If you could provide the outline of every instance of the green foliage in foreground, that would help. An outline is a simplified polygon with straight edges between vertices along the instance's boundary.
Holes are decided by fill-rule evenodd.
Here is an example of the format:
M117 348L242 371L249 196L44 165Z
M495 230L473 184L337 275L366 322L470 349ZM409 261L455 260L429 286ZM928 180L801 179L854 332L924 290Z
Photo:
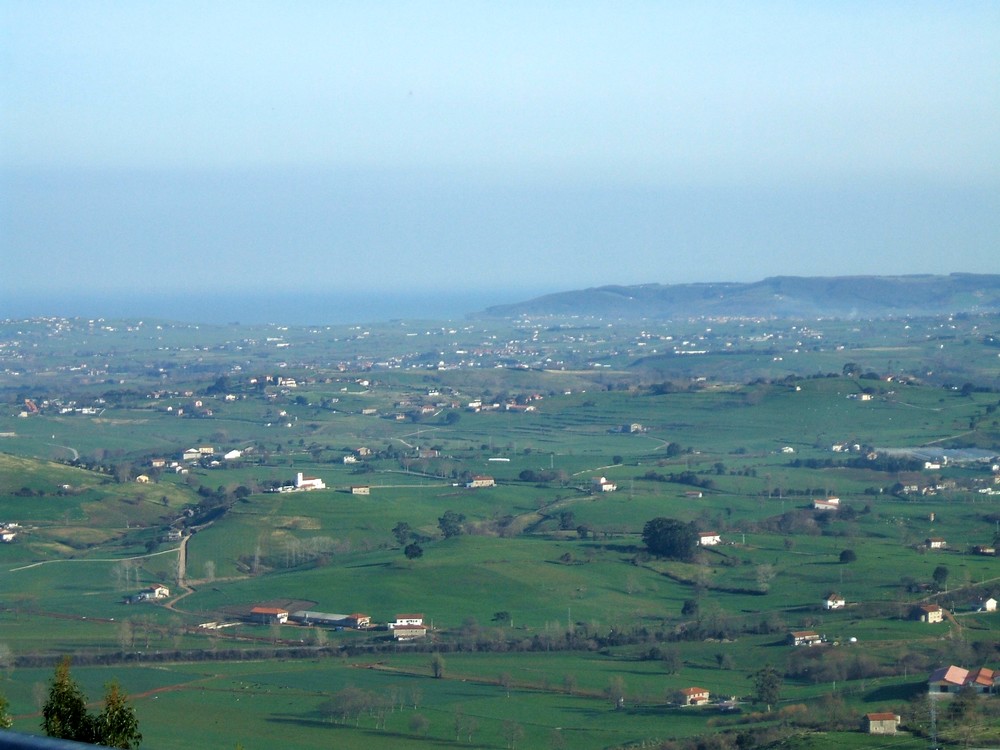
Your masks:
M46 734L51 737L127 750L138 748L142 740L134 710L117 682L111 682L106 687L104 707L100 714L94 715L88 712L86 696L69 673L70 661L67 656L58 665L50 686L48 697L42 709L42 727Z

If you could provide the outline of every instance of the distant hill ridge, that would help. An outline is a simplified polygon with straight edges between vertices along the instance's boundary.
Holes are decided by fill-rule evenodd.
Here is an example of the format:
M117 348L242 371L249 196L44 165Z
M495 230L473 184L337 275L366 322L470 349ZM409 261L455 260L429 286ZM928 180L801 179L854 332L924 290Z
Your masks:
M713 316L806 318L827 317L880 317L971 312L1000 312L1000 275L953 273L948 275L806 277L778 276L751 283L731 283L647 284L632 286L607 286L550 294L520 303L495 306L486 309L483 314L492 317L549 316L578 315L627 318L667 318Z

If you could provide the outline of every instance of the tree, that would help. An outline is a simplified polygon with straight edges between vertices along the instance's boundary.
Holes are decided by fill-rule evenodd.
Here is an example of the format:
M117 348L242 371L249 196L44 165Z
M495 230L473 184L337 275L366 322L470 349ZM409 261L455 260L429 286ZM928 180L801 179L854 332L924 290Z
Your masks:
M66 656L57 667L49 691L48 698L42 710L42 728L47 736L92 744L96 738L94 717L88 713L86 696L70 675L70 659Z
M393 527L392 532L397 542L401 546L405 546L412 537L413 533L412 527L405 521L400 521Z
M439 679L443 678L445 673L445 662L443 658L440 654L436 653L432 655L431 664L431 671L434 678Z
M410 731L415 734L421 736L426 736L430 723L428 719L422 714L417 713L412 715L409 724Z
M96 718L96 739L99 744L109 747L130 750L139 747L143 737L138 728L138 721L133 708L129 703L127 696L120 688L117 682L111 682L106 687L104 710Z
M652 553L661 556L679 560L689 560L693 558L697 544L697 533L693 526L674 519L659 517L646 522L643 529L642 536L643 542Z
M12 720L8 712L8 700L0 693L0 729L9 729L12 725Z
M783 679L774 666L769 665L749 676L754 681L753 702L765 704L769 713L771 710L771 706L779 700Z
M497 611L492 615L491 621L506 624L512 624L512 619L511 615L509 611Z
M948 566L942 565L938 565L934 570L932 574L932 578L939 589L945 587L949 574Z
M408 545L404 548L404 555L411 560L419 558L423 555L423 550L421 546L415 542Z
M850 563L856 561L857 557L855 551L850 549L844 549L839 556L839 561L845 564Z
M510 698L510 691L512 684L512 675L508 672L504 672L499 675L498 684L504 689L506 697Z
M462 524L465 519L464 515L448 509L438 520L438 524L441 531L445 538L457 536L462 533Z
M623 710L625 701L625 686L623 678L619 675L613 675L609 680L609 684L605 691L606 694L613 704L616 710Z
M505 720L502 726L502 732L509 750L515 750L517 744L524 736L524 731L523 726L512 720Z

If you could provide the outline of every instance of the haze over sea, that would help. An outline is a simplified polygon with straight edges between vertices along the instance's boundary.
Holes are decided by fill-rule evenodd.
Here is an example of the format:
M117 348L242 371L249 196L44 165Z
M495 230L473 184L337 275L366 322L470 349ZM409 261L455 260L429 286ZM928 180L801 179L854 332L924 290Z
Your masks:
M8 295L0 302L0 320L50 316L87 318L161 320L205 324L257 324L272 323L290 325L360 324L400 319L425 320L460 320L470 313L480 311L491 305L516 302L544 294L544 290L483 290L427 289L416 291L382 290L374 286L366 291L297 292L293 291L230 291L187 293L111 293L75 292L41 296L24 293Z

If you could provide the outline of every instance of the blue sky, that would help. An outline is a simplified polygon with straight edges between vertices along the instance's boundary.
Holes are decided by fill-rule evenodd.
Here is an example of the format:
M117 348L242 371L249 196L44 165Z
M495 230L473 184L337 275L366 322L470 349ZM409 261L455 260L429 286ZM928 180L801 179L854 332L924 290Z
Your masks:
M811 275L1000 272L1000 4L963 2L721 2L57 2L6 0L0 9L0 293L43 297L85 287L100 294L138 288L155 292L225 290L485 290L537 291L652 282L750 281L777 274Z

